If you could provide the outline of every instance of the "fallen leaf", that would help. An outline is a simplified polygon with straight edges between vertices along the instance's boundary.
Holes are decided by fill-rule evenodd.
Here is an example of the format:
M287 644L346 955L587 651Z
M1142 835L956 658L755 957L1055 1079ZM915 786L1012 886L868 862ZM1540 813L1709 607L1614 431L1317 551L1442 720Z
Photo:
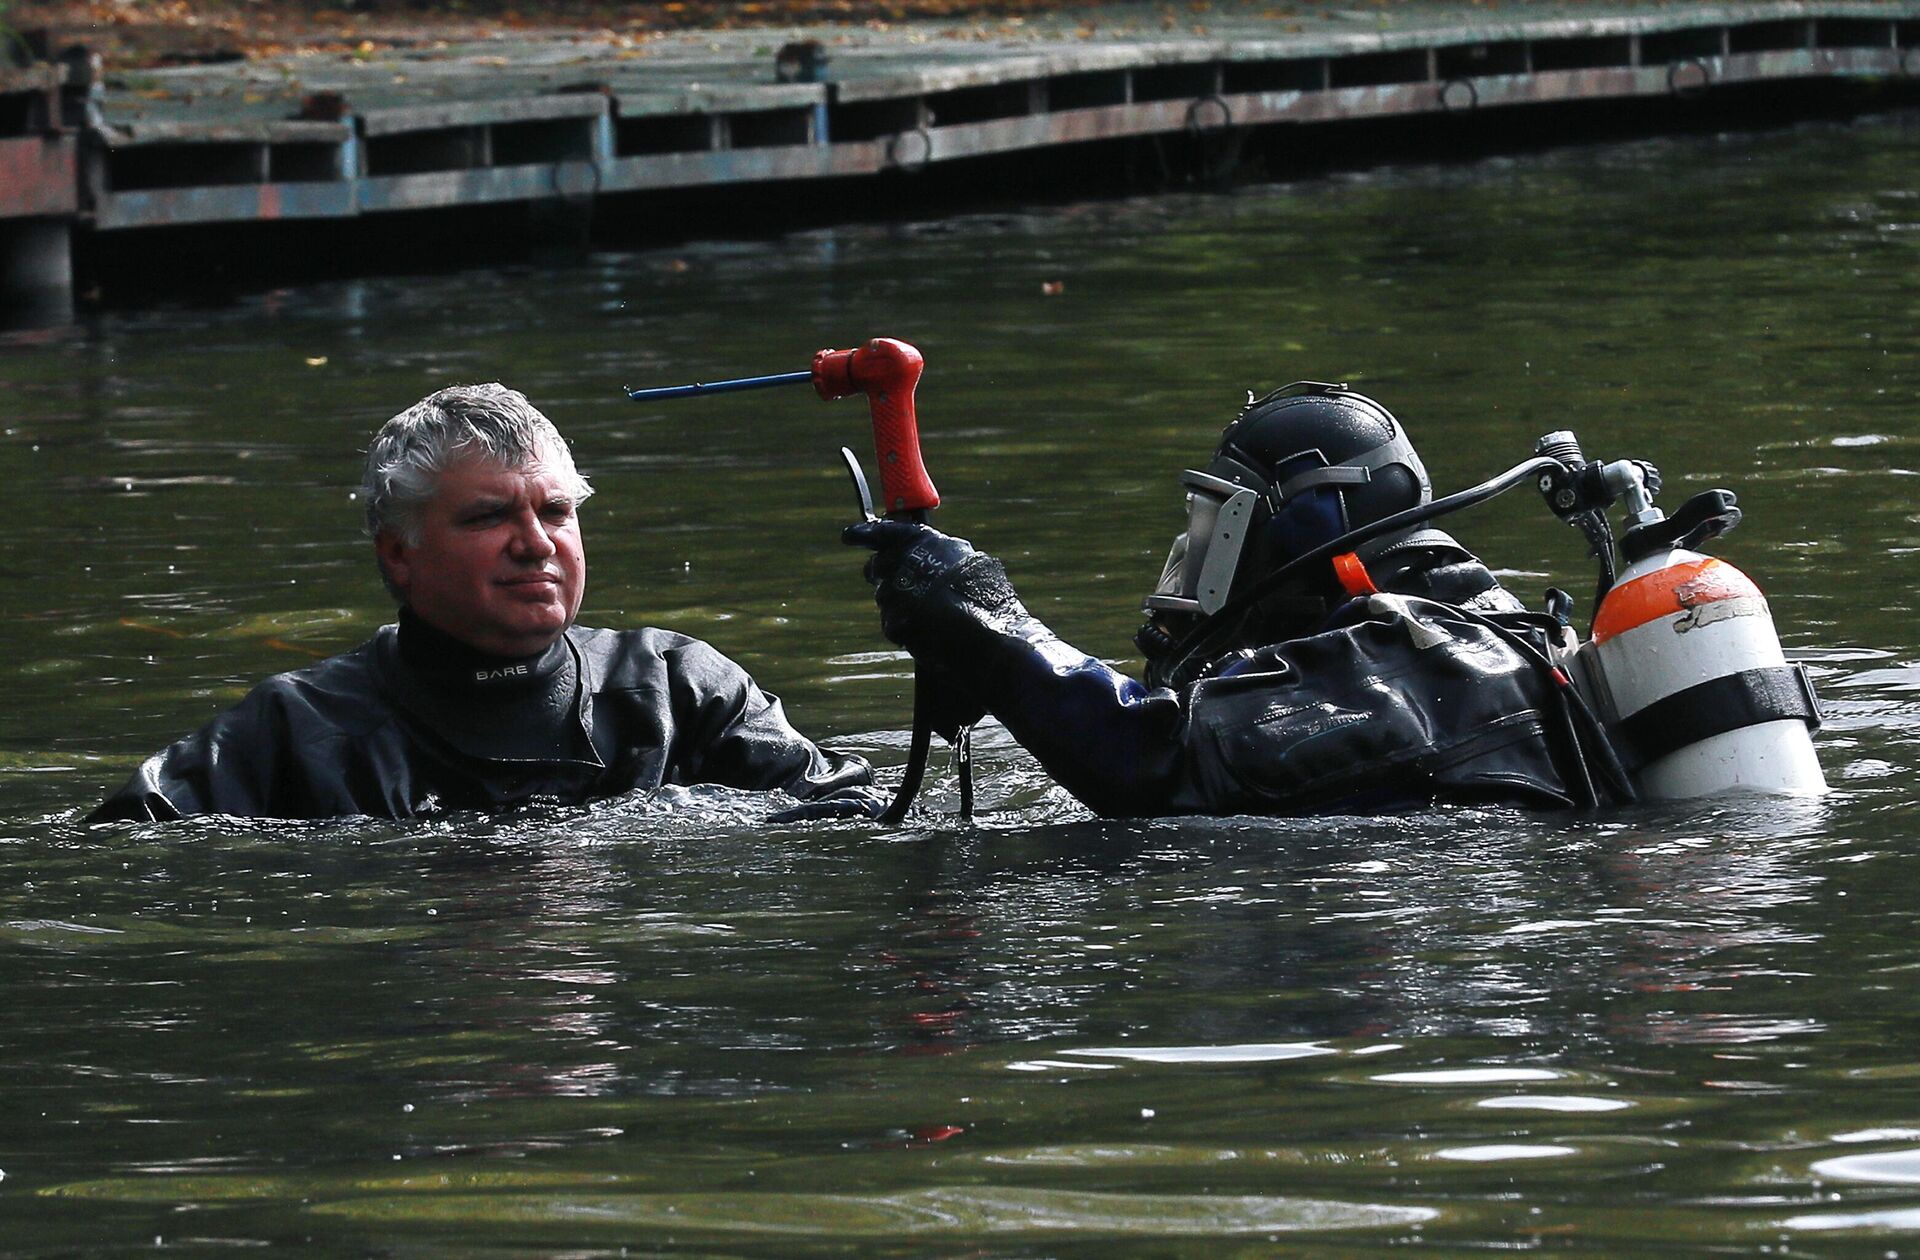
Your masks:
M138 621L127 617L121 617L117 623L121 626L177 639L186 638L185 633L176 629Z
M277 650L298 654L315 659L324 658L328 653L308 647L291 643L277 637L271 637L263 640L264 644Z

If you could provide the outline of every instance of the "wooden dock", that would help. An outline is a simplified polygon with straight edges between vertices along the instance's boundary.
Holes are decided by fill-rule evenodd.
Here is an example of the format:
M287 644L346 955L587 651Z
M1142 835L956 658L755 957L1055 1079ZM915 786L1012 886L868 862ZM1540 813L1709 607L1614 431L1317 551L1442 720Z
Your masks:
M358 218L513 202L594 202L667 190L872 176L963 160L1105 140L1584 102L1690 97L1740 85L1846 78L1906 79L1920 70L1920 0L1643 5L1625 1L1556 9L1456 10L1415 5L1289 25L1253 12L1215 14L1205 31L1094 34L1041 29L987 41L930 38L911 29L718 32L659 40L560 38L357 57L305 57L102 76L81 52L0 74L0 290L13 294L61 284L75 227L102 234L209 224Z

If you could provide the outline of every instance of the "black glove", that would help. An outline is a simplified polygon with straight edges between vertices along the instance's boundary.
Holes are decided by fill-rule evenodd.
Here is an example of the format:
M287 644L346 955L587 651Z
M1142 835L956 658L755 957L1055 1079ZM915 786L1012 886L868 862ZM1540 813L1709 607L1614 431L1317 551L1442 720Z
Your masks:
M997 614L1020 606L999 562L972 547L966 540L948 536L923 524L891 520L872 520L856 523L843 531L843 542L875 550L865 569L866 579L875 586L875 597L882 614L882 631L889 640L921 655L921 649L937 649L944 637L964 622L985 625Z
M924 713L931 731L950 743L955 742L962 730L979 722L987 714L987 708L978 698L976 689L969 687L955 675L941 667L916 659L916 709Z
M880 789L870 786L854 786L845 788L805 801L774 814L768 820L769 824L781 825L808 821L862 819L878 819L888 806L888 798Z

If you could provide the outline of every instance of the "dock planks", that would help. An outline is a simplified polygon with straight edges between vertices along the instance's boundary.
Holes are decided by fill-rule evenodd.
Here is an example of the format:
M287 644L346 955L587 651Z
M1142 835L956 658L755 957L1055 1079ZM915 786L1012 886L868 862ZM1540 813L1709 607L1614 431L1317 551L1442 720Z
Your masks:
M783 32L728 32L639 44L613 36L448 48L368 59L308 57L91 78L76 62L0 72L0 217L69 215L101 232L227 222L338 218L518 201L581 200L656 190L849 177L1100 140L1588 101L1695 95L1728 85L1853 77L1907 78L1920 68L1920 0L1803 0L1655 7L1624 1L1511 16L1437 8L1381 9L1376 29L1343 29L1336 15L1293 29L1247 10L1198 34L1106 35L1040 31L977 42L892 33L808 32L826 58L821 82L776 82L773 49ZM60 125L61 92L84 102L77 126Z

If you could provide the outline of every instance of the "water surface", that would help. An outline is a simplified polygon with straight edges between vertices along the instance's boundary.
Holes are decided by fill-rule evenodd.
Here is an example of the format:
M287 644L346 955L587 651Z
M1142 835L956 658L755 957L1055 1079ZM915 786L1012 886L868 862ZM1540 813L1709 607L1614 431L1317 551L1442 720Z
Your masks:
M594 259L581 267L386 279L263 294L233 306L106 313L79 331L0 347L10 528L0 542L6 722L0 745L0 1255L306 1244L317 1253L1144 1256L1548 1248L1606 1254L1903 1254L1920 1242L1920 1085L1915 818L1920 699L1911 556L1920 547L1916 123L1893 119L1762 136L1667 140L1296 184ZM1242 394L1300 377L1354 381L1403 415L1443 489L1507 468L1553 427L1666 470L1668 504L1710 485L1736 489L1749 517L1721 549L1765 586L1790 651L1813 664L1830 713L1818 747L1836 791L1822 800L1724 799L1580 816L1456 810L1387 819L1094 821L993 731L979 756L984 815L960 826L945 773L907 827L769 825L766 801L713 790L421 823L83 825L78 818L136 762L269 674L351 646L389 617L356 523L357 452L380 419L447 381L505 378L557 419L600 492L587 509L590 624L663 624L704 636L750 666L810 732L898 767L909 685L838 533L852 506L834 448L865 441L862 410L795 391L635 407L618 387L804 367L811 350L886 332L926 351L920 413L946 525L1002 556L1032 607L1085 649L1126 661L1139 603L1181 518L1177 471L1202 457ZM1577 539L1524 490L1455 524L1520 592L1592 585Z

